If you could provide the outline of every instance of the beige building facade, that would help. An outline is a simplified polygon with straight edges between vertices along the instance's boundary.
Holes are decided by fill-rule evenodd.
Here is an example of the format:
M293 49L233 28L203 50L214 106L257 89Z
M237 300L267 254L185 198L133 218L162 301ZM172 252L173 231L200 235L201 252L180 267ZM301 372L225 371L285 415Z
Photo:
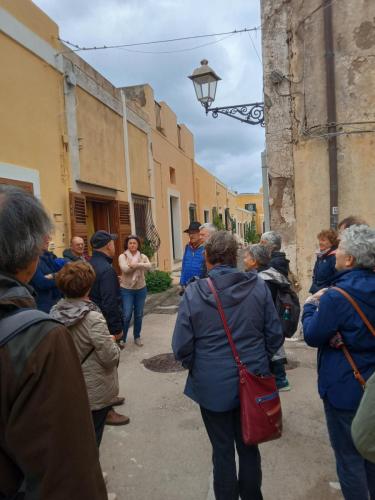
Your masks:
M284 245L302 287L302 294L306 295L310 283L315 254L317 233L322 229L337 225L337 221L349 215L361 215L370 225L375 225L375 207L373 201L375 181L375 67L373 57L375 46L375 3L370 0L359 0L355 2L330 2L293 0L289 2L278 0L262 0L263 51L266 133L266 161L270 182L271 228L282 232Z
M83 236L90 254L89 239L96 230L103 229L120 235L116 243L117 255L122 251L125 238L135 232L155 250L154 265L169 272L179 266L188 238L184 231L191 221L214 222L241 235L246 223L251 223L252 213L245 210L238 211L235 195L222 182L196 163L193 133L184 125L179 123L173 110L165 102L157 102L149 84L118 89L75 53L59 41L59 27L29 0L0 1L0 53L6 69L0 76L0 130L2 137L0 148L0 183L18 185L32 192L41 199L54 220L55 232L52 236L58 256L68 246L72 235Z

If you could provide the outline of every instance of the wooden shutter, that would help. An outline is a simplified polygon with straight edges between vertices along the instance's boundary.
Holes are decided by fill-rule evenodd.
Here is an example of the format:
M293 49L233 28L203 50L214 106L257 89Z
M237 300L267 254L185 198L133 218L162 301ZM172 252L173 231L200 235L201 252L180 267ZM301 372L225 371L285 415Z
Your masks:
M71 236L78 236L84 239L85 245L85 252L89 251L88 250L88 239L87 216L86 199L84 195L77 193L69 192L70 208L71 232Z
M118 258L119 254L123 252L125 239L131 234L130 213L130 207L128 202L118 201L112 201L110 205L110 216L111 232L117 234L118 238L115 243L116 249L116 255L114 259L114 265L118 271Z

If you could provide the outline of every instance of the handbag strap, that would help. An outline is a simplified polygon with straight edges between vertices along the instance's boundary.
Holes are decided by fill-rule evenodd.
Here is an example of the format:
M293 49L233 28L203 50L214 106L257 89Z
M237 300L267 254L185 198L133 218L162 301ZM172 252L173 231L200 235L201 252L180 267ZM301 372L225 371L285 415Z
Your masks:
M364 378L362 376L349 351L345 345L343 344L341 347L342 351L351 367L353 371L353 374L355 378L360 384L363 390L365 390L366 386L366 382Z
M243 366L236 348L233 340L230 328L227 322L226 318L222 304L212 280L208 276L207 281L208 285L215 299L220 316L233 354L235 360L240 371L243 367Z
M348 300L359 315L368 329L369 329L373 336L375 336L375 329L366 316L362 310L359 305L351 295L344 290L338 287L332 287L332 289L337 291L342 295Z

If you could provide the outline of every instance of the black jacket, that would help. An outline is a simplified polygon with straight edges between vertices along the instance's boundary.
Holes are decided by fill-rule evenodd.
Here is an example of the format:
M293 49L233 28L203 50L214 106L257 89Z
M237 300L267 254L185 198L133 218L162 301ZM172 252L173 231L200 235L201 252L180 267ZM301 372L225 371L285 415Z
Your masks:
M272 267L278 271L286 277L288 277L289 269L289 261L290 260L286 259L286 254L283 252L278 251L274 251L271 255L271 260L268 267Z
M103 253L98 251L94 251L90 263L94 268L96 275L96 279L90 293L90 298L101 310L106 320L109 331L112 335L117 334L123 330L122 321L122 314L120 290L119 281L116 273L112 265L112 259Z

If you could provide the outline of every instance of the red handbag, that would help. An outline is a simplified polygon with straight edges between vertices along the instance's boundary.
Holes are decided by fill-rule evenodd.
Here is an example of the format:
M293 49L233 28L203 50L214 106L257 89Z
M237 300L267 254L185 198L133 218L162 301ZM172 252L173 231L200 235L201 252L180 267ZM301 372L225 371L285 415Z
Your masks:
M242 436L243 440L246 445L256 445L260 443L280 438L282 433L282 415L281 404L274 376L257 376L249 372L246 367L241 361L234 343L230 329L228 325L222 305L216 289L211 279L207 278L208 285L213 294L216 301L218 310L235 360L239 371L239 394Z

